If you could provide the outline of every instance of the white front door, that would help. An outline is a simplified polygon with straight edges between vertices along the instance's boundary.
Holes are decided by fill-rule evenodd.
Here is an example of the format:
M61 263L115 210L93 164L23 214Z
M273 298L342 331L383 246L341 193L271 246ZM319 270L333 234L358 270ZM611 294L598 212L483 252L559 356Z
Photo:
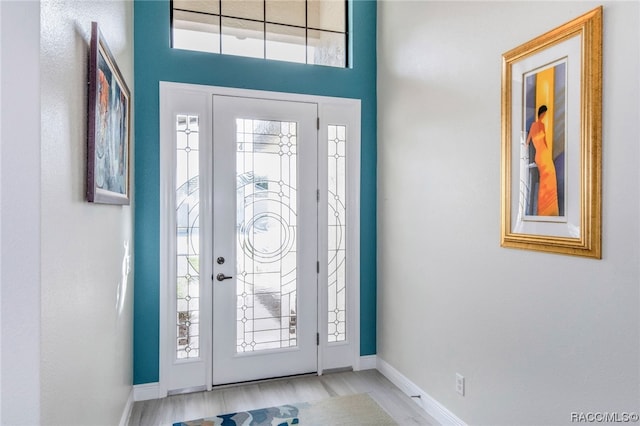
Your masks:
M213 361L212 376L214 385L312 372L317 372L317 333L318 277L317 270L318 248L317 156L318 150L317 123L318 107L313 103L291 102L214 95L213 100L213 285Z
M213 385L359 366L359 209L360 168L359 102L355 100L179 84L162 82L160 93L160 372L159 395L197 389L210 389Z

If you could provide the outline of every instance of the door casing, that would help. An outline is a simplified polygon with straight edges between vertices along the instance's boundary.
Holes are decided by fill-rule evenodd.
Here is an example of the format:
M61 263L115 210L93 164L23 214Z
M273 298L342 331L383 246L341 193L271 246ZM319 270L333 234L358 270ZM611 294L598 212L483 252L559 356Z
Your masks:
M212 388L211 312L213 283L203 277L213 277L213 248L210 239L202 243L201 258L210 260L200 263L201 289L201 355L198 361L180 362L175 360L174 320L175 302L174 266L175 242L172 232L175 221L174 199L175 195L175 154L174 125L175 115L181 113L198 114L201 118L202 139L212 140L212 126L213 96L217 95L311 103L318 104L319 125L318 136L321 153L327 138L327 124L346 125L348 130L347 161L347 197L348 201L347 220L347 339L342 342L327 343L327 245L327 216L320 213L318 217L319 237L318 307L317 311L320 340L318 347L318 374L322 374L323 370L348 367L358 370L360 363L360 188L360 100L353 99L218 87L168 82L160 82L160 260L160 363L158 396L163 397L171 393ZM201 143L200 156L200 175L213 176L212 143ZM327 165L319 160L318 171L320 212L326 204ZM201 179L201 208L213 211L211 179ZM211 218L201 218L201 235L212 235L213 225Z

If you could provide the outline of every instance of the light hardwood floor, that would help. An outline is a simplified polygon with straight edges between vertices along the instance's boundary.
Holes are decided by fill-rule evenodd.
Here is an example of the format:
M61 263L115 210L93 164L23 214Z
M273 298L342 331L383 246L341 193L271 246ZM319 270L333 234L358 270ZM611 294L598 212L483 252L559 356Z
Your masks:
M280 405L292 403L319 400L335 396L367 393L402 426L425 425L438 425L439 423L424 411L385 377L376 370L332 373L321 376L306 376L278 379L215 389L211 391L170 396L162 399L137 402L133 406L129 426L145 426L170 425L174 422L190 420L232 412Z

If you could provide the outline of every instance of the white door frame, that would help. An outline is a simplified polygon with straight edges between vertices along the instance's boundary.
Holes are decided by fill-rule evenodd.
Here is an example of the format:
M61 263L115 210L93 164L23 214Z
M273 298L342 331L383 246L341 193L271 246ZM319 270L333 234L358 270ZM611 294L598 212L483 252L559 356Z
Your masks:
M173 318L175 307L175 243L174 229L175 225L175 113L194 113L201 117L201 138L211 141L213 95L220 95L300 102L317 103L319 113L319 158L323 158L327 145L327 126L331 124L347 126L347 300L347 338L344 342L327 343L327 245L326 238L327 216L321 213L326 210L327 167L319 160L319 220L318 327L320 335L318 350L318 374L322 374L323 370L348 367L358 368L360 356L360 201L360 100L354 99L284 93L167 82L160 82L160 266L160 366L159 397L164 397L170 392L212 388L212 354L210 337L211 333L212 281L204 278L212 277L213 250L210 238L202 238L200 271L201 281L201 349L199 361L177 362L172 355L175 351L175 322ZM200 176L212 176L212 143L200 143ZM211 212L212 205L210 180L201 178L200 185L202 189L201 206ZM213 235L211 218L200 217L200 227L203 235ZM189 376L202 376L196 381L175 373L174 365L189 369Z

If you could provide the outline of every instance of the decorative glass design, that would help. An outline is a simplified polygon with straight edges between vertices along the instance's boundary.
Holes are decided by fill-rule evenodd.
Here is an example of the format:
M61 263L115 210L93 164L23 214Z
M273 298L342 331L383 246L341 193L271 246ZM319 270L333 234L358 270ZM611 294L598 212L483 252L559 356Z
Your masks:
M176 325L177 329L176 354L177 359L191 359L199 357L199 326L200 292L199 270L200 254L199 202L200 198L199 183L199 116L185 115L177 115L176 128L177 149L176 154L176 254Z
M337 342L346 340L346 125L328 125L328 245L328 342Z
M197 0L172 0L172 44L174 48L270 59L338 67L347 67L347 2L335 0L217 0L210 1Z
M297 123L248 119L236 119L237 137L237 209L236 216L237 252L237 353L292 347L297 346L297 284L296 280L297 250L296 234L297 228L296 168L297 160Z

